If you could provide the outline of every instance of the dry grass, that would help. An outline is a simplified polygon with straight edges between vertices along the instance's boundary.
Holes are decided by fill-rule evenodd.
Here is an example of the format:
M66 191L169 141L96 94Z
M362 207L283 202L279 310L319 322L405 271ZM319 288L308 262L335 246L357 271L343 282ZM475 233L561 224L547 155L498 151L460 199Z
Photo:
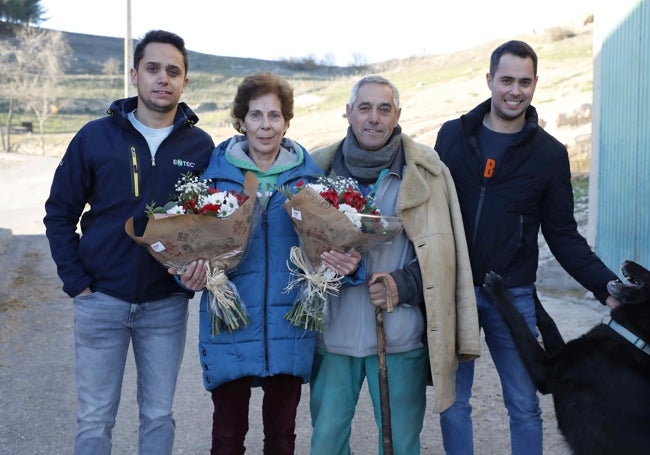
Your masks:
M361 72L346 68L317 68L309 72L296 72L279 62L227 58L196 54L191 54L190 84L183 99L199 113L201 127L207 130L217 143L236 133L230 126L228 108L237 84L243 75L262 69L274 70L288 77L295 90L295 115L288 134L310 149L327 144L342 137L348 124L343 115L351 86L362 74L376 73L390 78L400 88L402 104L401 124L405 132L421 142L433 144L438 130L444 121L464 113L489 96L485 80L490 52L500 42L489 42L475 48L450 54L426 56L386 62L370 66ZM534 35L518 37L527 41L535 48L539 56L539 82L533 104L537 107L543 126L579 157L572 162L574 172L588 171L591 128L590 122L573 122L572 115L592 103L592 23L570 27L556 27ZM42 152L37 134L13 136L13 142L18 145L18 153L53 156L61 156L75 131L90 119L102 115L111 100L123 96L122 79L98 74L78 74L84 70L78 68L67 79L67 96L61 99L58 114L51 117L46 128L46 150ZM103 61L113 56L120 46L89 46L85 43L76 47L76 52L87 52L73 59L92 68L89 58ZM93 37L102 42L115 38Z

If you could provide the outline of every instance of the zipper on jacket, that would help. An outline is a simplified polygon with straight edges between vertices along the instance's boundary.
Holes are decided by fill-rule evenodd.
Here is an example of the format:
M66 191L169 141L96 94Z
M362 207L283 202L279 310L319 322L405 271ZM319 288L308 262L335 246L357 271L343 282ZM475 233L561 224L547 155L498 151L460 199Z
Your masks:
M486 185L481 185L481 190L475 214L475 219L473 228L471 246L473 250L473 246L474 247L477 235L480 216L482 211L482 207L485 197L486 189Z
M263 312L264 349L265 363L265 368L268 374L269 368L268 335L268 295L269 283L268 268L269 270L268 261L269 250L268 225L268 213L265 209L262 214L262 224L265 237L265 257L267 258L265 264L264 287Z
M521 213L519 216L519 243L518 248L521 249L525 248L525 221L524 217Z
M132 162L132 166L133 188L133 194L135 198L139 198L140 193L139 188L139 171L136 150L135 145L130 147Z
M156 162L155 157L153 154L151 157L151 162L152 168L156 167Z

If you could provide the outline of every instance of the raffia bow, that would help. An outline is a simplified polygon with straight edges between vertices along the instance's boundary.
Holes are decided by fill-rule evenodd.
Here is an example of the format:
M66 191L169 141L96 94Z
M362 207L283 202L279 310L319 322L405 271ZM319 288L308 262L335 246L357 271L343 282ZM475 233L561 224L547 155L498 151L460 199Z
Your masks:
M223 325L230 332L248 324L248 316L234 284L228 278L224 271L218 267L212 267L209 261L206 264L206 273L207 279L206 288L209 292L209 307L211 311L211 322L212 336L216 336L220 333L220 329Z
M327 311L327 295L337 295L343 276L338 275L326 267L319 267L317 271L311 272L311 268L305 259L300 247L295 246L291 248L289 261L296 267L288 266L295 278L288 283L285 289L285 293L295 288L300 288L301 296L286 316L292 324L307 330L313 330L322 331L325 326Z

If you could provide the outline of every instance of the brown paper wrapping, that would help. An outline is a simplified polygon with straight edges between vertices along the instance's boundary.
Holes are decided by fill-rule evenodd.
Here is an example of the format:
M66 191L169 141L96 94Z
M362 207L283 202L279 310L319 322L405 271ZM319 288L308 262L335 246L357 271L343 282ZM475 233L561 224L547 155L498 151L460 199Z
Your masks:
M149 218L143 236L135 236L132 217L125 222L125 231L134 241L145 247L156 260L166 266L181 269L189 262L200 259L209 260L214 268L227 271L237 266L245 251L254 212L258 183L256 177L249 171L245 177L244 192L249 198L236 211L227 217L221 218L213 216L193 214L179 215L159 215Z
M376 233L363 232L344 214L324 199L311 187L306 187L285 201L284 206L292 221L301 241L301 247L312 267L317 270L321 263L320 254L325 251L332 249L342 252L346 252L353 248L358 251L362 252L390 242L401 232L403 226L398 217L363 215L368 218L382 219L387 225Z

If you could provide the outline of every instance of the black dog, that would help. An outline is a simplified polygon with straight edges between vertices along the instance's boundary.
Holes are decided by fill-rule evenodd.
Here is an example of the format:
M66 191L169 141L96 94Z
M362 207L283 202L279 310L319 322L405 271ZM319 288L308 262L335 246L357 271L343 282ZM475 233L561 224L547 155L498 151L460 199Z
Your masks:
M650 455L650 343L650 271L631 261L626 261L621 269L629 283L609 282L608 291L622 303L610 313L611 320L605 320L580 337L565 344L554 322L537 300L536 307L538 326L546 351L542 348L528 328L522 316L513 305L504 282L499 275L491 272L486 275L484 290L502 314L511 332L520 356L538 390L544 394L552 393L559 429L574 453L578 455Z

